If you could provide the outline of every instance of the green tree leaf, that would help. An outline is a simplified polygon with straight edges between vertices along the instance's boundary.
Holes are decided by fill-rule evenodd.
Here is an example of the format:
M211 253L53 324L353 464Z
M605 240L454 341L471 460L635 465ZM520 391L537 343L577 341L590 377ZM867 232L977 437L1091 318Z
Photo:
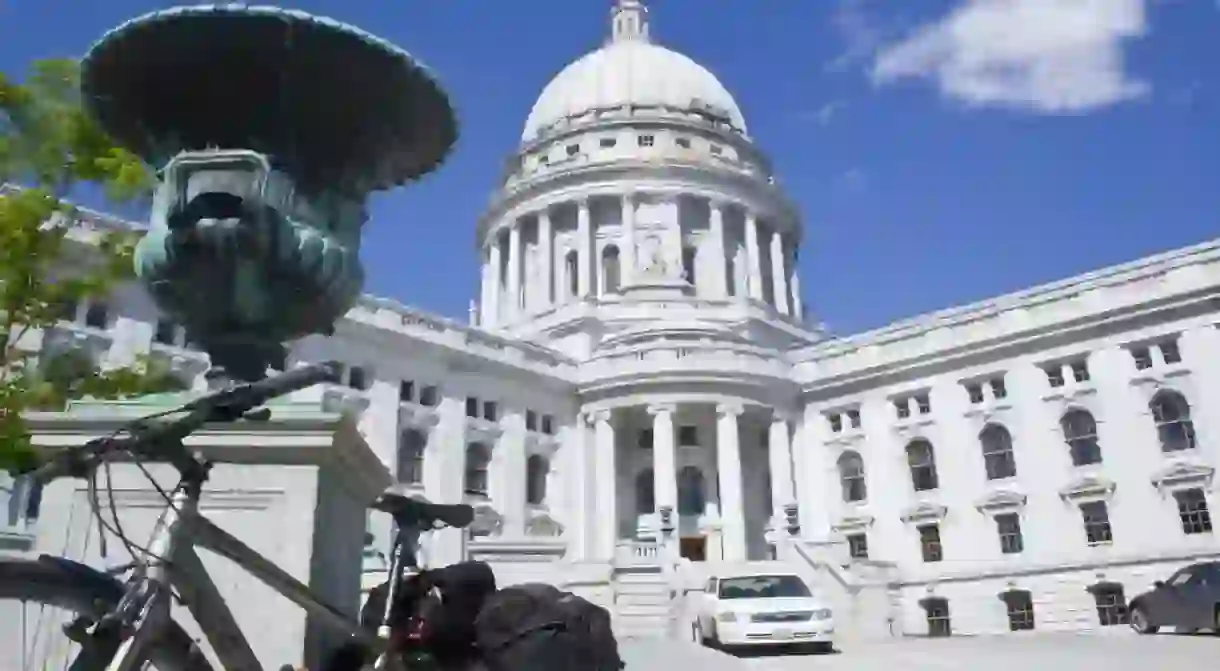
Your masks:
M0 72L0 184L7 182L22 188L0 188L0 346L0 469L20 469L36 461L24 415L27 411L62 409L68 401L87 397L113 399L184 388L172 374L144 358L127 367L102 370L84 351L30 352L23 349L24 336L38 329L53 329L84 301L105 297L131 276L131 258L135 235L119 231L98 236L90 254L81 254L82 245L66 242L77 212L62 199L79 183L99 184L110 199L125 201L147 199L155 182L153 174L135 155L114 143L87 115L80 104L78 63L70 59L36 61L22 82Z

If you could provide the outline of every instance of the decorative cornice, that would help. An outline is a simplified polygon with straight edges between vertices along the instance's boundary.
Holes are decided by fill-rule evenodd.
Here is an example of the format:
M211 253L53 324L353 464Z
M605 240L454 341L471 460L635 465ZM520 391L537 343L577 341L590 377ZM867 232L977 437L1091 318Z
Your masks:
M716 412L718 416L723 417L731 416L735 418L740 416L744 413L745 409L744 403L734 402L726 402L716 405Z
M874 516L866 512L857 510L845 514L839 518L837 522L832 525L832 529L839 532L852 531L857 531L869 528L874 524L875 520Z
M1206 488L1210 487L1216 470L1210 465L1181 461L1174 461L1156 472L1151 478L1151 482L1160 492L1170 491L1195 486Z
M903 522L908 523L933 522L939 522L943 520L947 513L947 507L941 504L930 501L920 501L903 511L900 517Z
M1073 501L1093 499L1108 499L1113 493L1116 487L1115 483L1104 476L1099 474L1091 474L1081 476L1071 481L1058 492L1063 501Z
M1014 489L997 489L989 492L975 504L976 509L984 513L994 514L1022 509L1025 505L1028 497L1023 493Z

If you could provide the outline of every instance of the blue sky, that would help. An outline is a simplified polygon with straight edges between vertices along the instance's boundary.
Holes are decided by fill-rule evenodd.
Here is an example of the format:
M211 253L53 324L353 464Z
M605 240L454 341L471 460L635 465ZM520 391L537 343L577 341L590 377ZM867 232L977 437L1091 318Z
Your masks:
M735 94L755 140L771 154L783 185L804 214L805 241L800 260L806 306L838 333L852 332L931 310L980 299L1217 236L1220 217L1220 39L1220 3L1208 0L650 0L654 38L706 65ZM404 47L436 69L452 96L463 126L457 151L441 170L414 186L376 197L362 252L372 292L462 319L469 299L478 293L474 223L539 91L562 66L602 43L610 0L301 0L291 6L350 22ZM81 54L102 31L131 16L177 3L142 0L0 0L0 70L17 75L31 59Z

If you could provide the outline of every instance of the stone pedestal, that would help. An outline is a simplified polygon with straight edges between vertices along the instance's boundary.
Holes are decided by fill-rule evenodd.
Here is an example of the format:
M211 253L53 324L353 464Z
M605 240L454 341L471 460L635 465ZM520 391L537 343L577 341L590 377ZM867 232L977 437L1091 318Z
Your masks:
M669 299L678 298L691 295L694 289L686 280L679 278L668 278L645 275L633 283L621 288L620 292L625 299L646 300Z
M200 501L200 512L312 589L333 607L357 617L361 596L361 560L367 503L392 483L389 472L369 448L350 419L322 410L319 400L302 400L273 404L270 421L210 426L190 438L187 445L216 463ZM338 633L324 629L292 603L209 550L197 551L265 669L287 664L316 668L321 654L337 640ZM62 479L47 486L35 531L35 552L59 555L99 568L119 566L133 559L120 541L109 534L103 539L91 510L85 481ZM34 413L29 417L35 444L45 450L76 445L116 430L127 421L182 403L187 399L174 395L123 402L78 402L62 413ZM113 503L124 533L135 545L146 546L154 523L166 505L162 496L133 464L114 464L108 479L104 470L98 474L98 491L103 515L108 521ZM164 463L145 465L161 488L169 492L177 483L177 473ZM175 605L175 616L192 635L200 638L217 668L221 668L185 607ZM64 624L45 617L48 629ZM55 629L47 637L63 640Z

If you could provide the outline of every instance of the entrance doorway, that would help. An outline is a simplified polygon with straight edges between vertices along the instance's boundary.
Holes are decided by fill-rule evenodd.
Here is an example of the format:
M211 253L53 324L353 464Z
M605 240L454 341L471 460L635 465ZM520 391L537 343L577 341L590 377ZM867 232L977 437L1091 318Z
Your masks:
M706 537L701 536L695 537L683 537L679 539L680 556L689 560L701 562L706 561Z

